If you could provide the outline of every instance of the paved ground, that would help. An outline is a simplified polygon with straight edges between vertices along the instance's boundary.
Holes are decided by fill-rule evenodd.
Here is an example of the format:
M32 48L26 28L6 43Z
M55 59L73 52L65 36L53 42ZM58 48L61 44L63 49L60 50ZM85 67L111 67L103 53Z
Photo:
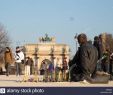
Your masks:
M109 83L107 84L92 84L88 83L74 82L16 82L17 77L15 75L11 75L8 77L4 75L0 75L0 87L113 87L113 81L109 81ZM23 76L21 76L21 79L23 79Z

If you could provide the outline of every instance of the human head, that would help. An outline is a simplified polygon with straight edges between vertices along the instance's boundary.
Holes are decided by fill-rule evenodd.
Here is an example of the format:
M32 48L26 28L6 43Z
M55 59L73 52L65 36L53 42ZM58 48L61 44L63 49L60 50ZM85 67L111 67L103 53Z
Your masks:
M8 47L6 47L6 51L10 51L10 48Z
M31 58L29 57L28 55L26 58L27 60Z
M83 33L82 33L78 35L77 39L79 44L82 45L80 44L85 44L87 41L87 36Z
M46 64L44 60L43 64Z
M18 45L16 48L16 52L20 52L20 47Z
M94 41L99 41L99 37L97 36L95 36L94 39Z
M102 41L102 34L100 34L99 37L99 41L103 42Z

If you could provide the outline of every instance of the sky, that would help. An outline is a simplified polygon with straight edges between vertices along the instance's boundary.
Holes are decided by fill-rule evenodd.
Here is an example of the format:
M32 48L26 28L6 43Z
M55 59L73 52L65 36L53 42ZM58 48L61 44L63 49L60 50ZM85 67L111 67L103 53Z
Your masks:
M74 55L76 48L76 44L74 38L75 34L84 33L88 34L87 35L89 40L93 40L93 37L100 34L104 32L111 33L113 34L113 0L0 0L0 23L2 23L5 27L8 32L9 35L12 42L13 47L17 45L22 45L26 43L38 43L38 38L44 36L46 32L50 37L52 36L56 37L56 42L59 43L64 43L70 46L71 50L71 51Z

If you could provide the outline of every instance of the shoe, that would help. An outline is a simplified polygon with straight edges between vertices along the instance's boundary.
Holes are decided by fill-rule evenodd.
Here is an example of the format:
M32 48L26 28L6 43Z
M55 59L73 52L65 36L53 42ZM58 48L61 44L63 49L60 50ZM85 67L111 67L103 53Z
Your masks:
M16 82L20 82L20 77L21 76L17 75L17 79Z
M84 81L80 81L80 83L87 84L88 84L90 83L86 80L82 80Z

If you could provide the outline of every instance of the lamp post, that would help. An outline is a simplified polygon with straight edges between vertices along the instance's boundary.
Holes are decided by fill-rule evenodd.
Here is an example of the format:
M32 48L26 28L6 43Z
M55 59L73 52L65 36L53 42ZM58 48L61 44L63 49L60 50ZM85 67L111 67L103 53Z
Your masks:
M78 35L77 32L75 36L76 44L76 53L77 51L77 39Z

